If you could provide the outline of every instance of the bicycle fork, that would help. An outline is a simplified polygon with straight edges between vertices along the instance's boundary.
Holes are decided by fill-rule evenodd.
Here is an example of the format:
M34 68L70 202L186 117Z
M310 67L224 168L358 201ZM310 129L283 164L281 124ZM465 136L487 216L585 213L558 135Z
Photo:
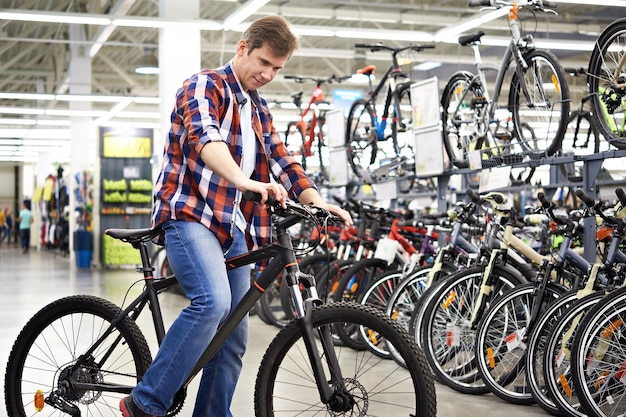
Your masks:
M322 403L327 404L333 412L344 412L349 411L354 407L354 402L345 385L334 347L330 326L321 326L318 330L317 338L314 334L312 316L314 308L322 303L317 293L314 277L300 272L294 264L295 271L288 271L288 282L290 292L294 305L298 325L301 331L310 363ZM326 376L321 357L325 358L330 375ZM303 300L299 284L304 286L308 297ZM316 342L319 337L323 353L321 356Z

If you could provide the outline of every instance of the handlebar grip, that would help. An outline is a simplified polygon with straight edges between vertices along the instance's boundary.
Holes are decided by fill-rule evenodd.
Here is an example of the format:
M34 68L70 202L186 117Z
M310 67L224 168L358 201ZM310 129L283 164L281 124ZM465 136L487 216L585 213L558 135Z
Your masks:
M468 5L470 7L474 7L489 6L491 5L491 1L489 0L469 0Z
M480 202L480 197L470 188L468 188L466 194L467 192L467 194L473 202L478 203Z
M256 202L260 202L262 198L261 194L248 190L246 190L243 194L243 199ZM276 205L277 201L271 196L268 196L268 200L264 203L272 206Z
M367 44L358 43L354 45L356 49L357 48L369 48L370 46L371 45Z
M582 201L590 208L595 206L595 200L590 197L584 193L581 189L577 189L575 192L576 196Z
M626 195L623 189L621 188L617 188L615 191L616 195L623 206L626 206Z
M552 205L551 204L548 200L543 192L539 192L537 196L539 200L544 208L548 208Z

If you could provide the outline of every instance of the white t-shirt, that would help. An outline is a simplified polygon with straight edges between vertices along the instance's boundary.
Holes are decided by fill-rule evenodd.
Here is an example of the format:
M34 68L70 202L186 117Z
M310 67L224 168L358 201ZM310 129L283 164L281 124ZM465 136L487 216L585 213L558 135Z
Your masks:
M243 143L242 162L241 167L245 175L249 177L251 176L255 168L256 148L256 139L254 131L252 127L252 105L250 97L247 93L243 92L245 97L245 101L240 110L240 126ZM236 218L236 224L239 229L244 231L246 227L246 222L240 209L238 207Z

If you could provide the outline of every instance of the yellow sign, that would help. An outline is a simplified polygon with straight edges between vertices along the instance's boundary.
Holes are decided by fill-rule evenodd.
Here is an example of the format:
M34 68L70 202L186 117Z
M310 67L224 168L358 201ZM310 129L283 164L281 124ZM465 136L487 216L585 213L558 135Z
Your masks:
M106 133L103 138L103 157L120 158L149 158L151 155L151 138L147 137L142 137L109 135L109 133Z

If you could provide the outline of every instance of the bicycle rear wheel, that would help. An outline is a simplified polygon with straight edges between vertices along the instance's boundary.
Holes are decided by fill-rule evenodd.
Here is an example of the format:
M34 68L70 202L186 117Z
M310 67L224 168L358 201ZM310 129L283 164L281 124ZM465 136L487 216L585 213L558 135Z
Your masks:
M378 141L375 123L375 113L372 107L372 103L366 99L358 99L352 105L349 112L347 120L346 142L348 161L355 175L360 178L367 178L366 172L368 167L374 163L377 157L378 149Z
M315 308L310 316L313 332L317 334L347 322L352 323L376 334L381 343L387 343L395 349L407 365L406 369L393 361L380 358L369 351L357 351L323 344L324 337L315 338L319 355L325 372L324 380L328 380L330 388L335 394L332 402L326 405L320 401L320 395L311 368L311 364L303 338L302 324L294 321L280 331L268 348L260 366L255 387L255 415L259 417L282 416L307 416L330 415L334 416L409 415L432 417L436 416L436 398L433 380L425 364L423 354L410 339L405 331L382 312L373 308L353 303L334 303ZM330 365L324 350L334 349L339 368ZM341 376L341 380L333 382L334 376ZM344 385L346 389L341 389L339 385Z
M593 110L597 118L600 131L605 138L618 149L626 149L626 67L624 60L626 41L626 19L619 19L608 26L600 35L591 54L588 71L588 82Z
M522 148L534 157L548 156L553 154L560 149L569 119L570 97L566 75L556 56L548 51L534 50L524 55L528 66L523 72L523 80L528 92L528 98L522 88L522 81L515 72L512 78L509 96L509 108L513 122L515 136Z
M135 322L128 317L122 319L88 357L83 357L99 338L104 336L104 332L121 311L117 306L103 299L91 296L71 296L56 301L43 308L29 320L15 341L9 357L5 379L5 396L8 415L13 417L61 415L59 410L39 399L39 393L49 400L55 398L55 403L59 406L80 410L81 415L115 416L119 414L118 402L136 385L151 363L151 355L145 339ZM127 386L126 393L74 387L74 383ZM40 413L36 412L38 405L43 407Z

